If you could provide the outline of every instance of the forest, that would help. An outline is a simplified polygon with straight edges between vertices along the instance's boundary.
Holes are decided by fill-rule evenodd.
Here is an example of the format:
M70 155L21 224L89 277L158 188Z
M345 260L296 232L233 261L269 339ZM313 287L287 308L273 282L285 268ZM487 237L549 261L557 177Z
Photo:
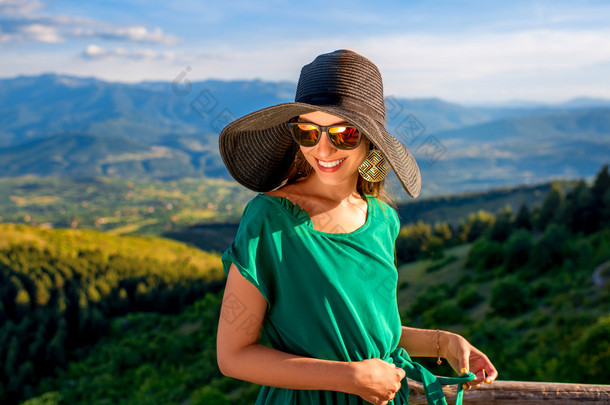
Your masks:
M178 242L151 236L118 236L93 230L47 229L26 225L0 224L0 403L13 404L212 404L252 404L258 387L222 376L216 366L215 336L224 280L218 254L205 252ZM610 365L610 174L606 164L590 184L582 180L568 187L555 183L537 206L507 207L497 212L475 211L456 224L415 222L402 227L396 243L399 265L398 302L403 324L419 327L447 329L461 333L488 354L500 371L500 379L592 383L606 383ZM421 362L438 374L452 375L452 370L423 358Z
M2 367L0 375L0 398L3 403L16 403L20 398L32 396L32 388L40 379L67 365L78 350L84 351L109 331L110 320L134 312L152 312L176 314L208 292L216 292L221 289L223 276L218 255L200 251L172 241L149 237L119 237L92 231L45 230L5 224L0 227L0 234L17 242L0 250L0 363ZM52 243L34 243L38 239Z

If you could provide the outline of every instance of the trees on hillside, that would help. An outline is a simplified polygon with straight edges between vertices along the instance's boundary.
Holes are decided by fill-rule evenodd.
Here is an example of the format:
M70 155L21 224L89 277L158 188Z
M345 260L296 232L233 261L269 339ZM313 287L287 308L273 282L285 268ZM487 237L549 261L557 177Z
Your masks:
M213 280L193 266L182 262L162 262L152 259L141 259L119 255L107 255L100 250L92 251L79 251L76 255L64 254L22 245L0 250L0 366L0 403L13 404L25 396L38 379L67 364L75 348L93 343L106 333L111 318L135 311L152 311L164 313L176 313L212 289L219 289L220 280L215 288Z
M535 231L537 239L542 235L545 242L555 245L553 240L545 241L553 236L544 237L546 229L553 224L553 229L548 232L560 238L562 227L571 234L582 233L586 235L596 232L610 225L610 174L607 164L600 169L591 187L583 181L578 181L574 187L565 192L558 183L554 183L545 197L541 206L530 209L524 204L520 206L515 216L509 206L495 214L480 210L471 214L454 228L447 223L426 224L421 221L402 227L397 239L396 249L399 261L403 263L426 257L441 257L443 248L465 242L472 242L487 234L489 240L502 244L507 243L513 233L517 230ZM539 267L550 265L549 261L560 260L560 253L542 252L542 246L538 246L542 255ZM516 257L508 266L514 266L524 260ZM518 238L512 240L513 248L517 248ZM496 246L490 246L489 258L493 253ZM553 250L557 246L547 246ZM550 254L556 256L544 258ZM524 233L520 233L522 241ZM561 238L555 240L559 243ZM476 245L475 249L482 247Z

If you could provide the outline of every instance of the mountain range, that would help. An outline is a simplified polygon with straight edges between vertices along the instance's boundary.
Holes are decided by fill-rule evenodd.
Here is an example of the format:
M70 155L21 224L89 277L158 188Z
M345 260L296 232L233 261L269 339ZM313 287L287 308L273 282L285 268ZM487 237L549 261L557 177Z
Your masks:
M92 78L45 74L0 80L0 176L45 175L78 177L83 176L115 176L127 178L174 179L184 177L229 177L218 154L217 139L221 128L235 118L264 107L293 100L295 84L290 82L224 81L219 80L127 83L107 82ZM601 165L610 161L610 101L583 98L552 105L517 103L502 105L468 106L435 99L411 99L387 96L387 129L409 147L419 162L423 180L422 196L488 189L492 187L539 183L555 178L593 177ZM400 190L393 175L388 181L394 190Z

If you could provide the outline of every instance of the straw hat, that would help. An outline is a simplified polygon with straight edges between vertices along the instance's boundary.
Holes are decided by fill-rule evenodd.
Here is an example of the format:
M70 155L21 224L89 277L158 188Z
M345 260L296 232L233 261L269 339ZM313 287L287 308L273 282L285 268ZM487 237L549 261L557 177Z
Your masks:
M220 154L230 174L242 185L257 192L265 192L278 188L286 179L299 147L292 137L286 123L293 117L316 111L322 111L344 119L359 128L366 137L384 154L407 193L414 198L418 196L421 188L421 177L417 163L408 149L385 129L385 108L382 79L379 70L370 60L350 50L338 50L331 53L319 55L314 61L302 68L295 96L295 102L275 105L249 114L232 122L224 128L219 137Z

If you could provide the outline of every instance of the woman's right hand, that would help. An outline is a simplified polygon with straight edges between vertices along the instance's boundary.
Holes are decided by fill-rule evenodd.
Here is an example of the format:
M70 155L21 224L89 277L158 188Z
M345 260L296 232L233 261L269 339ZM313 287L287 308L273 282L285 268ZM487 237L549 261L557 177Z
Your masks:
M377 358L372 358L353 363L355 370L355 377L354 379L355 389L353 393L359 396L366 401L376 405L387 405L390 400L394 399L396 392L401 388L401 381L406 375L405 371L392 364Z

